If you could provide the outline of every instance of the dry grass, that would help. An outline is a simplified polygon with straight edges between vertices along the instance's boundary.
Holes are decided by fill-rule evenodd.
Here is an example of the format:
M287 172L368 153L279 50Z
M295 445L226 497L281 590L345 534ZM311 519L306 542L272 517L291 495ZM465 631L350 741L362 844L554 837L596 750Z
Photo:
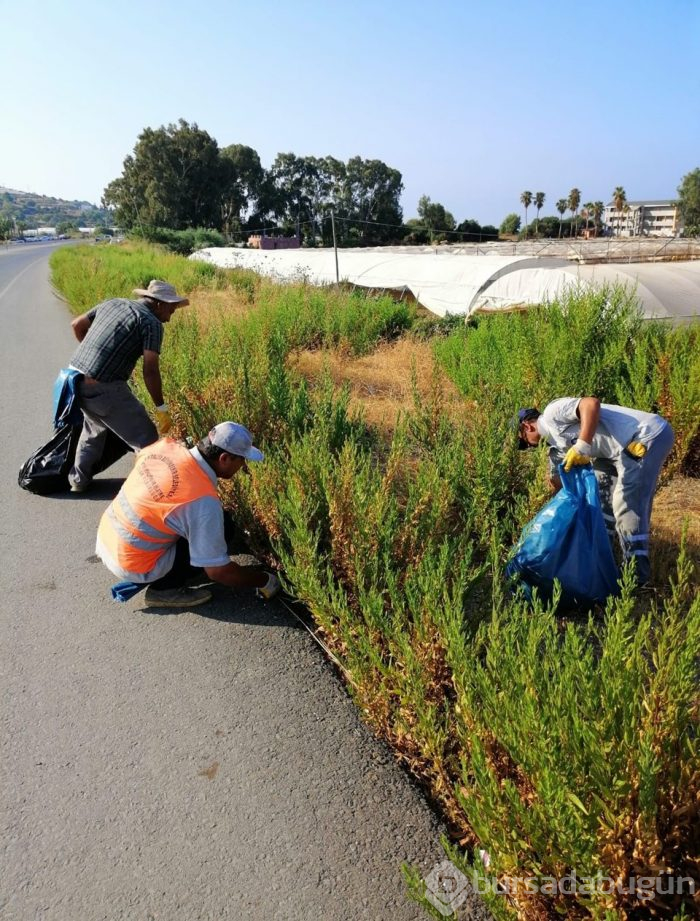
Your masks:
M327 371L336 385L349 384L351 393L351 409L361 409L365 421L388 440L392 435L399 415L414 408L414 378L417 393L422 400L434 399L437 387L444 407L457 418L466 412L467 404L450 381L437 369L431 343L404 338L381 346L370 354L359 358L350 358L341 350L305 350L292 353L288 360L290 366L313 384ZM664 585L673 572L684 523L688 521L687 548L700 572L700 479L676 475L655 497L652 526L652 560L655 584ZM205 328L223 313L243 318L253 309L248 292L235 289L215 290L200 288L192 292L191 300L201 327Z
M434 391L438 371L430 343L401 339L395 342L382 345L369 355L358 358L350 358L337 351L320 350L316 351L303 350L290 354L289 365L313 384L327 369L336 385L349 384L351 392L351 409L361 409L366 422L388 437L393 433L398 415L414 407L413 377L420 400L429 399ZM452 383L440 373L439 377L441 393L446 408L459 415L464 411L465 403Z
M655 498L652 519L651 542L651 557L654 570L654 580L656 584L665 582L670 574L675 573L675 564L684 524L687 520L687 549L700 574L700 479L677 476L660 490Z
M289 365L313 384L327 369L336 385L349 384L351 391L351 408L361 409L366 421L387 438L391 437L399 414L411 410L414 405L412 377L414 373L418 395L425 400L434 397L437 370L430 343L401 339L396 342L380 346L372 354L351 360L341 352L324 350L294 352L289 359ZM700 572L700 479L676 476L660 490L655 499L652 526L652 559L656 585L666 584L675 567L684 521L688 521L687 548ZM467 404L449 380L440 374L439 385L445 407L457 417L467 411Z
M188 296L190 300L190 309L196 313L197 320L202 329L206 329L223 314L231 317L242 318L248 315L253 308L249 295L245 290L232 288L216 290L203 287L195 288Z

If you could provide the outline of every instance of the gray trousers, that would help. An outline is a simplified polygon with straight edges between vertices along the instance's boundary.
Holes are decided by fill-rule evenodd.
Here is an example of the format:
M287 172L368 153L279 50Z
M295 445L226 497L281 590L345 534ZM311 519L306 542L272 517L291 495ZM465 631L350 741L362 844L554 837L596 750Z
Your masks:
M662 430L647 447L647 453L639 460L624 450L617 459L595 458L592 463L597 479L606 526L611 537L617 534L625 562L635 558L638 583L643 584L650 579L649 544L650 524L653 500L661 468L673 445L675 433L667 422Z
M82 381L77 386L78 402L84 416L83 426L76 453L74 464L68 477L72 484L83 486L90 482L93 468L102 456L108 429L112 431L136 452L159 439L157 429L144 407L134 395L126 381L119 381L108 383Z

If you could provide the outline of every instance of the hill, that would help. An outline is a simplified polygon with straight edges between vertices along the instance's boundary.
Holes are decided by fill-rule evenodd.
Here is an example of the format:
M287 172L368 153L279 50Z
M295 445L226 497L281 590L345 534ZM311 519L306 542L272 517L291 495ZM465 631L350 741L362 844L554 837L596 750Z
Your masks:
M5 218L18 225L18 229L35 229L40 226L54 226L63 222L75 223L82 226L113 223L110 212L86 201L68 201L57 198L11 189L0 185L0 219Z

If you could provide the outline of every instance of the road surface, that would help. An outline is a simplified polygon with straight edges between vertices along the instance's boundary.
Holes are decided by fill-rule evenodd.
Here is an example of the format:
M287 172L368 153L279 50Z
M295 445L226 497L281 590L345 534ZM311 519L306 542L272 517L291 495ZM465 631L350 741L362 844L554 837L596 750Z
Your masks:
M22 461L50 435L51 385L58 369L67 364L74 347L67 308L52 295L48 282L48 258L52 245L0 248L0 288L3 446L0 483L2 562L0 617L2 633L2 883L0 913L6 921L204 921L211 919L349 919L423 919L426 913L407 899L400 871L403 860L417 864L426 874L443 856L438 840L441 828L417 789L359 720L356 709L313 641L276 602L265 606L249 593L217 588L215 602L194 612L160 615L142 607L141 596L122 606L109 599L113 578L93 555L97 520L129 468L128 459L101 476L98 488L81 496L37 497L18 489L15 476Z

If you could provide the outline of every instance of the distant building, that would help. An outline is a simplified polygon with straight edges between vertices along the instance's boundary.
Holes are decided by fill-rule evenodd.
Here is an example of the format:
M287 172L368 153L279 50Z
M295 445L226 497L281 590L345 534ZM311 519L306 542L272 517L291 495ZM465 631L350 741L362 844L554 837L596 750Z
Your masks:
M56 227L39 227L35 229L25 229L22 235L26 238L43 237L56 237Z
M301 240L299 235L292 237L274 237L262 236L259 234L255 234L248 237L248 246L252 248L257 248L262 250L291 249L299 248L301 245Z
M652 200L648 201L628 201L619 211L612 202L605 207L604 222L609 233L615 236L633 236L674 237L680 235L682 228L680 213L676 202L668 200Z

